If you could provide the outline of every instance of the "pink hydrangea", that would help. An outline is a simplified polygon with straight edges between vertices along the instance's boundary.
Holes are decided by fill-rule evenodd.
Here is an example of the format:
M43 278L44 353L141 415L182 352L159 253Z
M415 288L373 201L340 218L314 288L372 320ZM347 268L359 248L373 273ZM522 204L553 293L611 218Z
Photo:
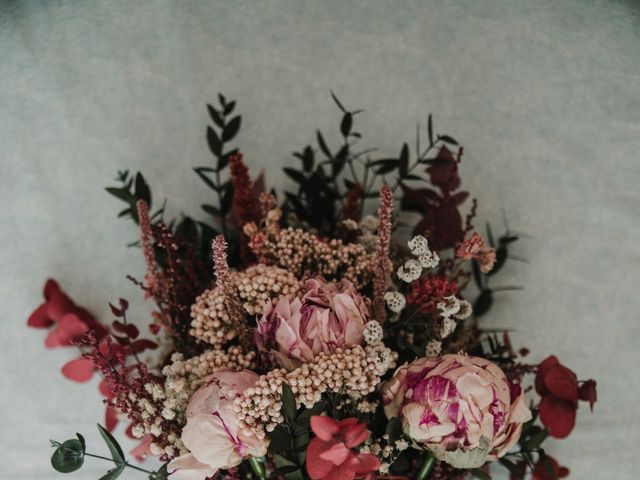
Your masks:
M284 368L293 369L303 363L313 361L316 354L345 346L353 346L362 344L365 325L370 319L368 302L358 293L349 281L344 280L339 284L312 279L306 282L307 293L301 298L281 298L275 306L267 305L257 327L255 339L260 350L273 353L275 357Z
M204 480L212 476L220 469L227 469L239 465L244 458L251 456L262 456L266 454L268 442L240 429L234 407L234 399L256 383L259 377L253 372L247 370L237 371L222 369L206 378L201 388L191 397L187 409L187 423L182 432L181 439L185 446L191 452L171 460L168 467L172 480Z
M520 386L510 384L500 368L486 359L461 355L446 355L436 358L421 358L398 369L392 378L383 387L383 399L387 418L401 417L405 433L417 443L434 453L437 458L457 468L477 468L489 460L494 460L504 455L519 439L523 423L531 419L531 413L524 402L524 395Z

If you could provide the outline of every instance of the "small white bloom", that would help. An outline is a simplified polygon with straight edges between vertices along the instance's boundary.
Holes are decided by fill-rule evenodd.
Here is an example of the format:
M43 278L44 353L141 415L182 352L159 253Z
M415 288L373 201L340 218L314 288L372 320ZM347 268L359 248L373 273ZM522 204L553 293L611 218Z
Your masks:
M397 313L401 312L405 308L406 304L406 300L403 294L399 292L395 291L389 291L384 295L384 299L387 305L392 312Z
M342 221L343 226L348 230L351 231L355 231L359 229L358 225L354 220L350 219L346 219Z
M428 245L428 241L425 237L421 235L417 235L412 238L407 244L411 252L415 256L420 256L425 254L430 253L429 247Z
M409 443L404 439L400 439L395 442L395 447L399 450L397 451L402 451L406 450L409 446Z
M381 463L379 469L377 470L381 473L379 474L385 475L389 473L390 464L386 463Z
M422 267L426 269L429 269L437 267L439 263L439 256L434 252L430 251L426 253L419 256L418 259Z
M437 307L440 311L442 316L447 317L455 315L460 309L460 300L453 295L442 298L442 300L437 303Z
M416 259L410 259L405 262L405 264L398 268L397 273L398 277L403 281L409 283L413 282L419 278L422 272L422 266Z
M445 317L442 325L440 334L443 339L447 337L455 331L456 327L456 322L453 318L449 317Z
M367 344L372 345L378 343L382 340L383 336L383 331L382 327L379 322L375 320L370 320L366 325L363 333Z
M372 233L378 230L379 223L379 219L372 215L367 215L360 221L360 227L363 231L367 231Z
M458 312L454 315L455 318L459 320L463 320L469 317L472 313L473 309L471 303L465 300L460 300L460 308Z
M441 351L441 342L436 340L432 340L427 344L426 351L426 356L429 357L436 357L440 355Z
M137 425L134 425L131 431L132 435L136 438L142 438L145 434L144 428L139 424L135 424Z

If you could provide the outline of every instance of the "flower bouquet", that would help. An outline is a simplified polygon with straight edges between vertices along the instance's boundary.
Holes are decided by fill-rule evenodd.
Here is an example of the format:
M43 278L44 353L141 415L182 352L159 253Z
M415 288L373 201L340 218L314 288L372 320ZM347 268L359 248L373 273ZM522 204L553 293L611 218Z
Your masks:
M374 158L375 150L360 148L361 138L353 123L360 111L350 111L333 95L340 114L340 142L332 147L318 130L316 149L309 146L294 154L298 166L283 168L295 187L281 195L267 189L262 175L253 178L233 143L242 123L233 102L220 95L218 106L208 106L212 123L206 133L214 164L194 170L211 189L216 202L202 206L210 221L165 218L165 205L154 210L150 188L141 173L119 172L117 185L106 190L126 204L119 216L131 218L139 227L139 243L147 268L143 277L129 277L156 306L146 335L131 320L128 301L121 299L110 307L114 318L103 323L73 301L53 279L45 283L43 304L28 318L30 327L51 328L44 345L78 347L80 356L63 366L62 374L75 382L86 382L98 373L106 411L100 430L111 457L87 453L84 437L53 443L52 466L61 473L78 470L88 455L113 462L103 480L115 480L127 467L147 473L149 479L201 480L210 479L436 479L489 478L494 464L499 463L515 478L553 479L568 476L568 471L542 449L546 437L565 438L574 428L579 401L596 402L596 381L581 381L552 355L537 366L526 362L527 349L514 349L506 332L483 330L481 318L491 309L495 293L509 288L493 285L505 263L516 258L509 250L519 236L507 228L497 239L488 226L485 239L475 229L476 199L462 212L470 193L461 189L459 171L464 151L450 135L436 135L429 115L423 146L419 129L414 150L405 143L397 156ZM163 465L154 471L131 463L111 433L120 420L128 423L126 434L141 441L130 455L140 459L152 454Z

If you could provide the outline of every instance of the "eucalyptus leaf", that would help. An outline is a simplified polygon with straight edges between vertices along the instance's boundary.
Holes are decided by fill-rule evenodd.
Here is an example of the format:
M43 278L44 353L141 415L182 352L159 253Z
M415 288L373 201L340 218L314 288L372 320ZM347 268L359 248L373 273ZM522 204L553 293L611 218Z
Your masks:
M85 450L84 439L79 434L77 439L67 440L56 448L51 458L51 464L56 471L63 473L70 473L81 468L84 462Z
M125 468L125 464L119 464L114 468L108 471L104 476L100 477L100 479L98 480L115 480L121 475Z
M103 439L107 445L109 449L113 459L116 464L124 466L126 462L125 459L124 454L120 446L116 440L105 428L98 424L97 426L100 433Z

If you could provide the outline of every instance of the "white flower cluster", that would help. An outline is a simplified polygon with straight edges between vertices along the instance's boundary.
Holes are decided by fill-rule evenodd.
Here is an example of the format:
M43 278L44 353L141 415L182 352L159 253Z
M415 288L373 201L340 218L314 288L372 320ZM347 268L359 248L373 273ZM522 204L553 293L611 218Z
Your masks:
M395 291L390 291L385 294L384 299L388 307L392 312L397 313L401 312L406 306L406 301L405 297L402 293Z
M374 365L374 374L381 376L394 366L397 359L397 353L386 347L383 342L383 329L379 322L372 320L365 325L364 336L367 345L365 349L368 357Z
M436 304L442 316L443 320L440 335L443 340L454 332L457 326L456 321L465 319L469 317L472 311L472 306L468 301L459 299L453 295L446 297Z
M439 258L437 254L429 249L428 241L424 236L416 235L408 242L408 246L411 252L417 259L410 259L397 269L397 274L400 279L405 282L410 283L420 278L423 269L428 269L435 268L439 263Z
M363 332L365 340L367 344L372 345L376 344L382 341L383 337L383 331L382 327L379 322L375 320L370 320L365 326L364 332Z

